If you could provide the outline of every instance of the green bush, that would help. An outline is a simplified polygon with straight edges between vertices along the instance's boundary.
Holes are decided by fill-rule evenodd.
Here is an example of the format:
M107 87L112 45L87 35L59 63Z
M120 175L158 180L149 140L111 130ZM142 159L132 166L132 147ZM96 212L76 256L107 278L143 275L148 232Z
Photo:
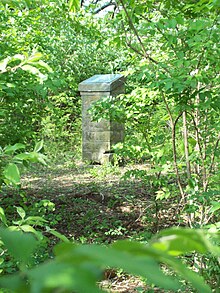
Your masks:
M54 247L54 258L43 263L35 267L31 266L33 254L38 245L38 240L31 235L3 229L0 230L0 236L5 248L18 265L19 271L14 274L0 277L0 287L9 289L15 292L45 292L53 292L58 289L65 292L103 292L98 286L98 282L102 280L102 274L105 268L120 268L131 274L143 277L149 285L153 284L162 288L176 291L180 289L185 291L187 287L181 280L182 279L189 282L190 286L200 292L211 292L211 288L207 285L199 275L186 267L177 257L194 252L201 254L210 253L215 257L219 257L220 251L218 247L213 245L209 238L200 230L177 228L162 231L160 237L149 245L145 245L140 243L126 240L117 241L110 246L106 247L99 245L81 245L69 242L59 244ZM175 272L177 276L166 274L160 269L160 264L164 264L168 268Z
M20 169L28 166L32 163L40 163L46 165L46 156L39 152L43 146L43 141L39 141L35 146L33 152L20 152L25 149L25 145L20 143L13 145L9 145L3 148L0 145L0 191L3 184L10 185L14 187L20 187Z
M78 91L79 82L96 74L111 73L122 69L126 60L121 50L116 50L108 45L108 31L102 29L102 21L80 11L77 16L70 12L66 1L53 2L49 4L45 1L38 5L31 3L29 8L28 3L21 5L14 0L10 5L0 4L0 34L1 40L0 49L1 59L20 53L30 55L36 50L42 53L47 63L53 70L40 84L35 75L24 74L21 70L9 70L0 77L8 86L1 87L0 114L1 123L0 128L2 145L18 143L32 143L37 137L54 141L79 143L81 108L81 101ZM13 4L13 9L9 6Z

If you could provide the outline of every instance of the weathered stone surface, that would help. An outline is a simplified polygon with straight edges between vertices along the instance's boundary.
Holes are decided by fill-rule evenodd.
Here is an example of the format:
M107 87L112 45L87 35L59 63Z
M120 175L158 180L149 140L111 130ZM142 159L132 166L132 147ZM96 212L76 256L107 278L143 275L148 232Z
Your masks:
M117 74L108 74L106 75L96 75L86 80L79 84L79 88L82 99L82 152L83 160L87 160L93 162L102 163L112 156L108 155L111 151L113 145L119 142L123 142L124 136L124 125L116 122L109 121L104 119L98 122L92 121L88 110L94 102L98 100L103 97L110 96L116 96L124 92L124 76Z
M116 88L120 87L122 83L123 85L124 83L124 78L122 75L118 74L105 74L103 75L95 75L88 79L84 81L79 84L79 91L82 92L97 92L112 91Z
M84 134L84 140L86 141L90 141L95 142L93 141L100 142L98 141L102 142L106 142L110 141L110 132L108 131L85 131Z

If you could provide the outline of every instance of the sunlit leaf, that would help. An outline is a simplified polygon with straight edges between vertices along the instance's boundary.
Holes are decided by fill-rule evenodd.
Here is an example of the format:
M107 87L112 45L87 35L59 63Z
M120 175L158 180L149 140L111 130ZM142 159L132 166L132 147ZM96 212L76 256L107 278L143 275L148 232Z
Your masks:
M37 142L34 148L34 152L39 152L43 147L43 140L42 140L38 142Z
M44 61L40 60L41 61L38 61L36 65L48 71L49 72L53 72L52 68L46 63Z
M13 56L12 55L11 60L18 60L22 61L25 60L25 56L22 54L17 54Z
M11 146L11 145L6 146L4 150L5 153L8 154L12 154L16 151L22 149L26 148L25 147L25 145L20 143L17 143Z
M16 160L14 161L19 160L28 160L30 156L29 157L29 153L22 153L17 155L16 154L13 158L13 160Z
M162 236L159 241L154 243L153 246L160 249L164 250L171 254L177 255L195 251L195 252L204 253L211 252L211 253L220 255L220 250L211 243L205 235L203 231L198 229L197 230L193 229L188 229L172 228L170 229L164 230L160 233Z
M23 208L21 207L16 207L17 212L23 221L23 219L24 219L26 214Z
M53 235L56 236L56 237L64 242L69 242L69 239L64 235L55 230L48 227L47 228L47 232L48 232Z
M214 213L216 211L220 209L220 203L218 202L213 202L215 201L211 202L212 206L212 209L211 207L210 212Z
M5 215L4 209L1 207L0 208L0 219L5 226L7 226L7 219Z
M10 57L8 57L0 61L0 71L3 72L5 71L8 63L10 59Z
M38 231L31 226L29 225L22 225L19 227L23 232L30 233L34 234L39 241L43 240L44 236L43 235L40 231Z
M75 11L79 10L80 6L80 1L78 0L70 0L69 3L69 10L72 12L77 12Z
M14 163L9 163L5 168L3 172L4 176L8 181L14 185L16 185L20 184L20 173L18 168L17 165L13 164Z
M43 54L39 52L34 53L36 54L30 56L27 60L28 63L30 63L38 61L43 57Z
M40 78L44 80L45 78L46 80L46 75L42 74L39 70L39 69L35 67L28 64L24 65L21 67L24 71L27 71L34 75L36 75Z
M38 216L30 216L26 218L25 221L25 222L31 224L29 225L41 226L46 225L44 224L48 222L48 221L42 217Z

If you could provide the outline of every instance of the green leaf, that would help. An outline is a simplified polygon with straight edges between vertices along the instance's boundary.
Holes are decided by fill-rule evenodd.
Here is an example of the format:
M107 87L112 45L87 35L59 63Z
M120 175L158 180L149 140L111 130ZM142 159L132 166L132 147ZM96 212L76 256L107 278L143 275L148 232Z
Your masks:
M165 83L165 89L167 90L172 88L173 84L173 82L171 81L169 81Z
M46 159L47 160L46 156L40 153L34 151L34 152L18 154L19 155L14 156L13 160L16 162L17 161L28 161L33 163L37 163L38 162L44 165L47 165Z
M27 224L32 225L40 226L45 225L45 223L49 222L42 217L38 216L30 216L25 219L25 223L29 223Z
M13 60L19 60L23 61L25 58L25 56L21 54L17 54L15 55L10 59Z
M210 210L211 213L213 213L218 210L220 209L220 203L218 202L212 201L211 204L212 204L212 208Z
M33 236L29 234L25 234L21 232L13 231L11 231L7 229L0 229L0 236L8 251L14 259L18 261L23 263L27 263L31 258L32 254L36 248L38 243L37 242Z
M20 228L23 232L30 233L34 234L39 241L42 241L44 237L42 233L39 231L38 231L31 226L29 225L24 225L20 226Z
M30 71L29 72L35 75L39 75L40 73L40 72L36 67L26 64L25 66L24 64L21 68L26 71Z
M14 84L10 83L6 83L6 86L9 88L15 88L17 86Z
M173 255L178 255L187 253L195 251L201 253L203 253L212 252L213 246L209 241L202 230L188 229L172 228L170 229L164 230L159 234L163 236L157 241L158 242L153 243L153 247L166 251L170 254Z
M0 288L2 288L12 290L9 292L19 292L28 293L25 277L24 279L20 273L19 274L9 275L0 277ZM5 292L5 291L1 290L3 291L1 292Z
M47 227L46 231L55 236L59 239L62 240L62 241L67 243L70 242L68 238L64 235L55 230L48 227Z
M5 71L9 61L11 58L9 57L6 58L0 61L0 71L4 72Z
M95 264L101 268L108 267L117 268L121 268L128 273L140 276L142 276L147 279L150 284L152 283L162 287L163 288L178 289L180 286L179 282L172 277L166 276L161 271L158 263L147 253L135 254L126 249L123 244L122 250L116 249L112 247L108 248L98 245L79 245L77 246L70 243L65 243L60 245L56 246L55 251L57 258L60 262L66 262L74 266L78 265L82 265L84 263L88 263Z
M162 189L155 192L156 194L156 200L160 200L169 198L170 194L170 191L166 188L162 188Z
M27 158L30 162L35 163L37 163L39 160L38 161L39 157L40 154L36 152L30 152L29 154L28 152L28 157Z
M168 233L167 234L163 233L161 234L163 235L165 234L166 236L160 238L159 241L154 243L153 246L159 250L165 251L172 255L179 255L195 251L202 253L203 253L207 252L207 249L199 242L197 242L197 239L190 238L185 236L183 232L181 235L176 235L174 230L174 232Z
M13 158L14 161L21 160L21 161L24 160L29 160L30 157L29 153L20 153L22 154L15 155Z
M37 142L34 148L34 152L39 152L43 147L43 140L42 140L38 142Z
M23 208L21 207L16 207L17 212L23 221L24 217L25 219L26 214Z
M172 19L168 21L169 27L171 28L175 28L177 24L177 20L176 19Z
M204 283L203 279L196 273L189 269L177 259L173 256L169 255L167 252L160 248L156 248L137 242L123 240L115 242L112 247L108 248L98 245L78 245L70 243L63 243L55 247L55 253L57 257L57 261L64 263L67 263L75 267L81 265L90 263L102 267L107 267L122 268L127 272L136 275L142 276L147 279L148 282L155 284L163 288L172 288L175 290L180 287L178 281L171 277L164 275L160 270L158 263L164 263L170 268L174 270L177 274L182 276L185 280L190 282L194 288L198 290L198 292L204 292L209 293L211 290L208 285ZM171 229L165 233L171 233Z
M80 1L78 0L70 0L69 3L69 9L71 12L75 12L79 10L80 8Z
M46 75L42 74L39 70L39 69L35 67L28 64L24 65L20 68L23 69L25 71L27 71L34 75L36 75L40 78L44 80L45 78L46 80Z
M11 225L7 228L11 231L20 231L20 227L16 225L17 226L14 225ZM14 224L15 221L13 221L13 224Z
M27 60L28 63L30 63L38 61L43 57L43 54L39 52L34 53L36 54L30 56Z
M49 72L53 72L52 68L46 63L44 61L40 60L39 61L33 62L28 62L28 64L30 64L35 67L39 67L44 69Z
M54 291L51 289L61 288L68 291L81 292L98 293L104 291L100 290L96 284L99 279L97 273L97 269L101 274L101 270L99 270L94 266L73 266L72 264L54 261L41 265L27 272L32 281L32 292L44 292L44 288L50 289L52 293ZM99 273L99 278L101 275Z
M180 15L179 14L176 18L177 23L183 25L184 24L184 20L182 16Z
M38 61L37 65L40 67L45 69L49 72L53 72L52 68L46 63L44 61L40 60L41 61Z
M4 150L5 153L8 154L12 154L16 151L22 149L26 148L25 147L25 145L20 143L17 143L11 146L11 145L6 146Z
M5 178L4 181L5 179L6 184L10 184L10 183L16 186L16 185L20 184L20 173L18 168L15 164L11 163L9 163L5 168L3 172L3 174Z
M1 3L5 5L6 4L10 5L9 6L9 7L14 8L24 8L24 4L25 6L28 1L29 0L1 0Z
M119 250L112 247L108 249L104 247L96 245L92 245L88 246L87 245L77 246L76 250L79 254L83 254L93 258L95 262L102 266L117 268L121 268L127 272L136 275L141 276L147 279L150 284L155 284L163 288L176 290L181 286L174 278L164 275L161 270L157 262L153 257L148 254L143 255L135 255L132 253L130 253L124 249Z
M210 287L206 284L201 276L187 268L186 266L179 261L174 258L170 259L166 258L164 261L167 265L175 270L177 274L181 276L186 280L191 283L193 287L197 290L197 292L211 293L212 291Z
M39 154L38 158L38 162L45 166L47 165L46 159L47 160L46 156L42 154Z
M0 219L5 226L9 226L7 224L7 220L5 215L4 210L1 206L0 209Z

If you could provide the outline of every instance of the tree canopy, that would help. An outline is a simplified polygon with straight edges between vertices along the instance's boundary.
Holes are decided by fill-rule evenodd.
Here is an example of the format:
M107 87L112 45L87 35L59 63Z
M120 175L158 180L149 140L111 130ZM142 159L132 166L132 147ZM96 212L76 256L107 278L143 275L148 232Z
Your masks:
M123 269L126 273L141 276L149 286L172 290L196 290L200 292L210 292L219 286L219 226L220 136L219 116L220 112L220 46L220 4L218 0L151 1L135 0L72 0L68 1L28 0L0 0L0 188L1 196L0 217L2 224L0 231L1 267L0 287L17 292L38 292L58 290L62 292L103 292L98 282L102 280L102 273L106 268ZM149 191L149 199L156 208L152 215L146 212L149 206L144 208L135 221L158 221L160 213L169 218L162 205L173 205L176 211L175 226L183 226L184 228L171 227L162 231L152 239L147 238L142 241L135 241L134 234L123 235L123 227L116 223L107 231L102 227L105 235L118 236L117 241L110 237L111 246L101 242L82 244L85 234L73 241L48 224L58 223L53 214L56 205L46 198L37 203L33 197L34 208L31 208L22 186L21 172L32 164L41 163L49 169L50 164L71 156L72 163L80 158L81 136L81 99L77 85L94 74L120 73L126 77L126 92L117 96L101 97L88 111L94 121L106 119L123 123L125 127L125 140L115 145L111 151L114 155L115 165L101 166L103 181L109 171L115 169L120 170L120 163L128 164L121 181L142 182ZM120 199L138 206L136 195L118 194L109 201L108 211ZM89 215L81 213L83 218L78 221L84 229L86 217L95 218L94 214ZM101 201L105 202L105 195L99 190ZM92 185L92 197L98 193ZM63 243L54 245L58 238ZM59 219L66 216L60 212ZM77 198L76 204L84 201ZM118 240L123 237L131 240ZM15 213L19 220L14 220Z

